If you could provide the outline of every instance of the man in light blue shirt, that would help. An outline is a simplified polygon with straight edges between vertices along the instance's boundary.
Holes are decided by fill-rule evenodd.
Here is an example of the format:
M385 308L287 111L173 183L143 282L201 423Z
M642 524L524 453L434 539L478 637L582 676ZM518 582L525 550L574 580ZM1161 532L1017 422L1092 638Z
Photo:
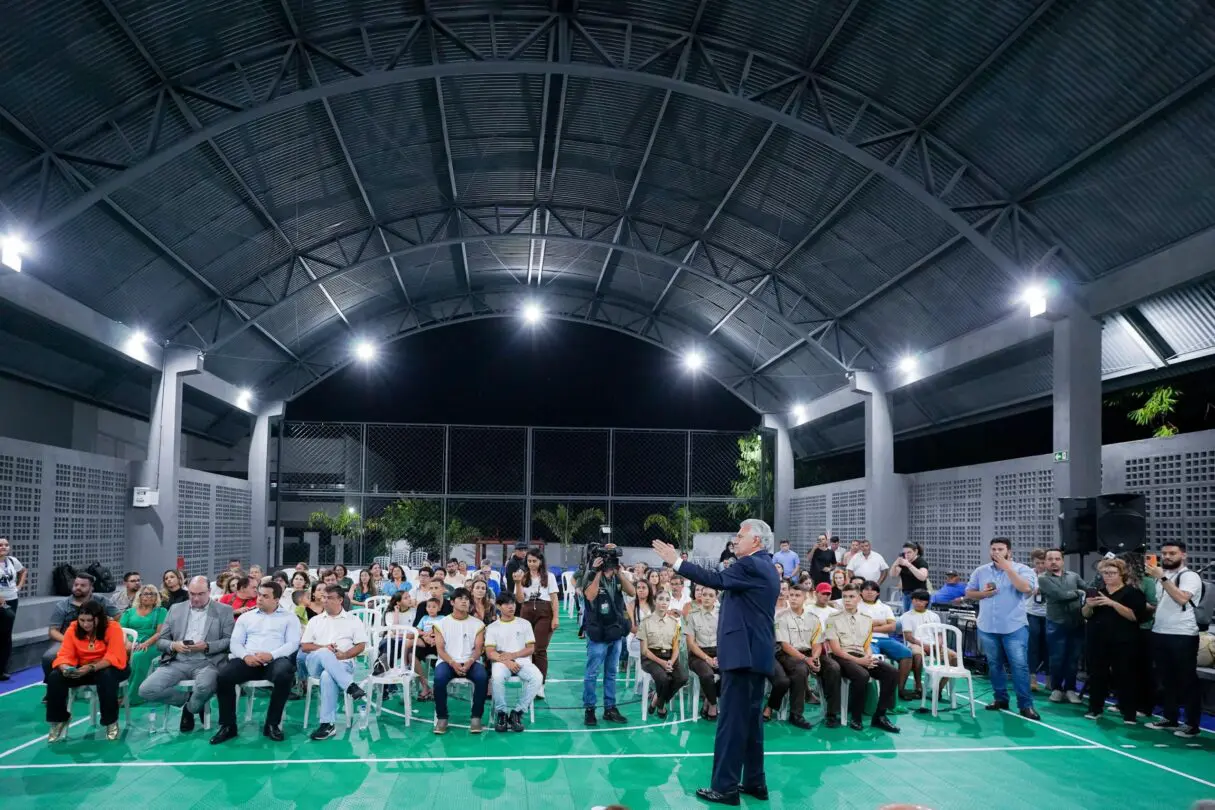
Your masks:
M1009 708L1006 665L1011 669L1020 715L1033 720L1041 719L1034 709L1029 683L1027 606L1037 586L1037 577L1032 568L1011 561L1011 542L1005 538L994 538L990 544L990 564L978 567L972 574L967 586L966 598L980 602L977 626L987 663L995 700L984 708L992 712Z
M263 730L263 735L277 742L285 739L280 726L283 712L289 696L296 666L295 661L301 638L300 619L292 612L278 609L283 590L277 581L262 583L258 590L257 609L241 615L234 627L229 647L230 658L219 670L216 693L219 709L219 728L211 740L211 744L220 744L237 736L236 715L236 686L251 681L269 681L274 686Z
M773 555L773 562L781 564L783 571L782 576L786 579L794 579L799 565L799 555L791 550L789 541L786 539L780 541L780 550Z

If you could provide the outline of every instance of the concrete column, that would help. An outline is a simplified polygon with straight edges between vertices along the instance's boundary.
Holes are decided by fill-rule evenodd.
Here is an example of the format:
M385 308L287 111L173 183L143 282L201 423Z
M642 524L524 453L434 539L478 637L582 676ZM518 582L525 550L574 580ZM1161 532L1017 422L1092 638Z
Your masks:
M901 551L901 546L908 538L908 495L904 478L894 473L893 410L889 396L877 375L867 372L855 372L852 382L852 390L865 395L865 449L867 537L874 547L888 562Z
M270 571L269 566L278 562L270 559L268 524L269 474L270 470L269 456L271 447L270 438L271 421L282 416L285 404L279 401L267 404L257 411L248 453L248 475L251 497L249 561L261 563L264 571Z
M128 505L130 519L126 555L127 565L156 581L162 571L177 568L178 552L178 507L177 484L182 444L181 422L183 377L202 373L203 359L196 349L171 349L165 351L163 369L159 385L154 392L146 459L132 464L132 479L134 486L147 487L159 493L159 505L135 508Z
M766 413L763 417L763 426L775 430L774 467L773 474L774 498L774 514L767 516L777 541L790 538L790 503L794 486L794 460L787 419L782 415Z
M1101 322L1081 313L1074 313L1054 323L1053 335L1053 451L1067 453L1067 460L1054 464L1054 488L1057 497L1091 497L1101 494L1101 425L1102 393L1101 368Z

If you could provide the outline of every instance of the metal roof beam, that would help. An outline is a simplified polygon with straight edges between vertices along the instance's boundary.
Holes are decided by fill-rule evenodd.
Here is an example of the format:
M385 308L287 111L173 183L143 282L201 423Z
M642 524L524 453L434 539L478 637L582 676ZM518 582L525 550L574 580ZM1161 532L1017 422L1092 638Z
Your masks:
M459 195L458 182L454 167L445 96L441 76L437 74L433 76L433 85L436 96L448 183L451 203L455 206L459 206ZM467 251L462 241L453 251L453 258L458 257L458 261L454 261L457 280L462 281L466 291L471 291L472 287ZM438 41L438 31L431 13L429 0L424 0L429 24L427 28L432 65L439 66ZM458 237L463 235L463 226L458 210L454 217L454 234ZM446 35L453 36L449 30Z
M1185 286L1215 274L1215 228L1214 226L1104 275L1099 280L1079 287L1076 292L1086 311L1097 316L1120 310L1169 290Z

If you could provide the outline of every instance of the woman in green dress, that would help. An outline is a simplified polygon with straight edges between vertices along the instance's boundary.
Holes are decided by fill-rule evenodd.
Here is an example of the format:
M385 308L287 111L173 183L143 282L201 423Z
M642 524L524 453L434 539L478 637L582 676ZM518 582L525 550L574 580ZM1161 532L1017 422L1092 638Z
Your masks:
M167 618L167 609L161 606L161 594L155 586L147 585L140 590L135 602L121 616L119 622L122 627L135 630L138 634L137 641L130 653L130 674L127 690L132 705L137 705L142 702L138 696L140 684L147 676L153 662L159 657L160 653L156 646Z

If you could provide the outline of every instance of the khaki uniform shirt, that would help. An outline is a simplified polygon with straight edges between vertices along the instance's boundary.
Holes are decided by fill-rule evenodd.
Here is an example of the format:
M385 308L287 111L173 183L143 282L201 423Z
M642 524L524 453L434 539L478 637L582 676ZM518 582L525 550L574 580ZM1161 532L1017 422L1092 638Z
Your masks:
M777 644L786 643L800 651L810 650L820 633L819 621L815 615L804 609L800 616L796 614L791 609L780 614L775 623L775 639Z
M685 634L691 636L700 648L717 648L717 631L719 612L716 608L709 613L698 607L694 607L686 619Z
M827 626L826 639L837 639L842 650L860 655L864 653L865 647L872 639L872 620L859 612L853 613L842 611L829 618Z
M637 636L642 646L651 650L672 650L677 649L676 643L680 630L678 621L656 610L653 614L645 618L639 626Z

